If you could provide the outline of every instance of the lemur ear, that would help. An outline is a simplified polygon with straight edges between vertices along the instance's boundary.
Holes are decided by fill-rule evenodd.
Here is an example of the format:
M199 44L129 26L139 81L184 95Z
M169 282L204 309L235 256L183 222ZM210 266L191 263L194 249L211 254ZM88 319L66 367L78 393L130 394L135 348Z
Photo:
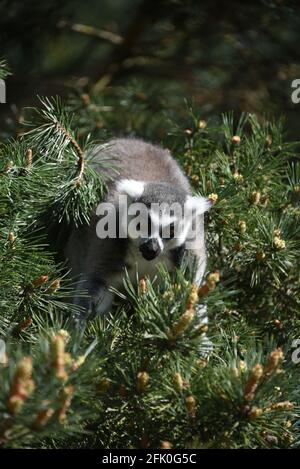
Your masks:
M121 194L127 195L132 198L138 198L142 195L144 191L145 184L144 182L131 179L123 179L119 181L116 184L117 191Z
M211 208L212 204L211 200L201 196L188 196L186 202L186 206L187 210L194 211L196 212L196 215L200 215L207 211Z

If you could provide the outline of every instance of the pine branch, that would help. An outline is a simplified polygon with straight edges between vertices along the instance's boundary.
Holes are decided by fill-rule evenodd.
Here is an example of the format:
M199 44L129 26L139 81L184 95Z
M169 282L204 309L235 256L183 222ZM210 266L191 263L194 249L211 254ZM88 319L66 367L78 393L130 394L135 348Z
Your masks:
M66 29L74 32L79 33L96 38L114 45L118 45L123 42L123 38L119 35L113 32L105 30L101 30L91 26L78 23L70 24L65 21L60 21L57 25L59 29Z

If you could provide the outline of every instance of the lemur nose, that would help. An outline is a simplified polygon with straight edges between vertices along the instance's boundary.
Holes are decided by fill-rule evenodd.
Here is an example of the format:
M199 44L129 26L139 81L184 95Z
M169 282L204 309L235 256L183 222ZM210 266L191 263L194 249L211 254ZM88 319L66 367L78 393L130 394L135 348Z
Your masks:
M160 254L161 250L157 239L155 238L151 238L141 244L139 248L139 249L143 256L146 260L151 260L158 256Z

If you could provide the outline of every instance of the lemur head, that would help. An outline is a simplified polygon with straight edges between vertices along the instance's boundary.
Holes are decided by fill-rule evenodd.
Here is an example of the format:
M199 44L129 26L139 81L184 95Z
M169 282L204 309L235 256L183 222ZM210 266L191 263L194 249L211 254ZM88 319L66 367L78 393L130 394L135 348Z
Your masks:
M116 187L119 194L127 196L127 216L125 221L129 238L136 244L144 259L151 261L162 253L176 248L184 244L196 234L197 228L197 220L205 211L209 210L211 203L208 199L200 196L192 196L187 192L177 188L168 183L162 182L146 182L129 179L125 179L118 181Z

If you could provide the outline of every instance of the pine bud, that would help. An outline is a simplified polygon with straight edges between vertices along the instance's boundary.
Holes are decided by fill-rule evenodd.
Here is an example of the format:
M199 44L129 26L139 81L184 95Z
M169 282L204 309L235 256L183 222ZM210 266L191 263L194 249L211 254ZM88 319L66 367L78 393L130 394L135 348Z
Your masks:
M32 325L32 318L29 317L29 318L24 319L19 325L18 327L19 331L23 331L27 329Z
M266 139L265 140L265 141L268 147L269 145L269 148L272 144L272 139L271 135L267 135Z
M263 368L261 364L256 364L252 369L249 377L245 385L244 396L245 400L249 401L253 400L257 386L259 381L263 375Z
M194 310L187 310L186 312L182 314L182 315L177 322L173 327L171 331L171 336L172 338L176 338L184 332L187 328L193 319L195 315L195 314Z
M289 432L284 432L282 436L289 444L293 443L294 439L293 435Z
M194 184L198 184L200 180L199 176L197 175L193 175L192 174L191 179Z
M279 329L283 329L283 325L279 319L275 319L274 322L275 326Z
M193 333L193 338L198 337L206 333L208 333L207 332L209 328L207 324L199 324L201 325L197 326Z
M184 386L183 381L181 374L177 372L176 374L175 372L173 383L174 381L174 386L176 390L176 391L181 392Z
M165 291L163 294L163 298L166 300L171 301L174 299L174 295L172 291Z
M254 406L255 407L252 407L248 413L248 417L250 420L254 420L262 415L263 411L262 409Z
M279 348L271 352L271 353L268 359L267 366L266 364L265 370L265 374L266 376L270 376L277 367L282 360L283 358L283 353L281 348Z
M137 389L138 393L142 393L145 392L146 389L149 381L149 375L147 372L143 371L141 372L139 372L137 376Z
M188 415L190 418L194 418L196 414L196 401L195 397L191 395L186 398L186 406Z
M57 335L53 337L51 345L52 351L52 363L55 370L55 374L58 379L66 380L67 378L67 374L65 368L65 341L63 335L57 334Z
M207 283L204 283L198 290L198 294L199 298L202 298L207 296L210 290L210 289Z
M71 404L74 389L72 385L68 385L63 388L60 394L60 398L61 404L60 408L58 410L58 419L60 423L64 423L65 422L67 417L66 413Z
M257 364L252 368L251 373L252 377L257 381L259 381L263 374L263 368L261 364Z
M237 252L241 252L245 249L244 248L243 244L239 243L236 243L234 246L234 250Z
M220 281L220 274L217 270L216 272L210 273L207 277L207 284L210 290L215 288L217 283Z
M211 281L217 283L220 281L220 275L219 271L215 271L215 272L209 274L207 278L209 284Z
M17 365L15 374L15 378L19 380L27 380L31 378L32 372L32 358L30 357L24 357Z
M281 230L277 228L278 229L274 229L273 232L273 237L280 237L281 235Z
M198 128L201 129L202 129L206 128L207 124L205 120L199 120L198 124Z
M42 285L46 282L47 282L49 278L48 275L43 275L38 278L32 281L32 283L34 287L38 287Z
M69 342L70 338L70 336L69 332L63 329L61 329L57 332L57 336L58 335L63 339L65 344Z
M240 136L236 135L235 134L232 138L232 140L231 140L234 145L236 145L240 144L241 140Z
M200 358L202 359L198 359L195 363L197 367L198 368L202 368L208 364L208 358Z
M26 160L27 168L31 168L32 164L32 150L30 149L28 149L26 153Z
M142 278L139 283L139 287L141 294L145 294L147 291L147 284L145 279L143 278Z
M195 284L193 284L191 290L190 294L188 298L187 307L188 310L193 309L195 305L198 301L199 297L198 296L198 286Z
M42 410L36 415L36 417L32 425L35 430L38 430L45 426L53 415L54 413L54 409L50 408Z
M190 175L191 175L192 169L192 167L189 162L187 162L184 164L184 168L187 174ZM191 157L191 154L189 153L188 152L186 156L189 158Z
M48 290L47 288L47 292L51 293L55 293L60 287L60 279L57 279L53 281L50 283Z
M70 353L69 352L65 352L64 355L64 361L65 365L71 365L72 363L72 357Z
M15 236L13 232L10 232L8 235L8 241L9 241L11 245L13 245L15 241Z
M250 200L252 204L257 205L259 204L261 197L261 193L256 191L255 191L253 192L252 192Z
M245 372L247 369L247 363L245 361L241 360L240 360L239 364L239 368L241 372Z
M245 221L244 220L240 220L238 224L240 233L243 234L246 232L247 226Z
M11 414L15 415L20 412L22 408L24 403L24 399L18 395L13 395L10 397L9 398L7 406Z
M18 362L14 376L11 388L9 393L7 405L9 411L14 415L21 411L24 403L28 397L34 390L34 383L31 378L32 372L32 357L25 357Z
M236 171L233 175L234 180L239 184L242 184L244 182L244 178L243 175L237 172Z
M294 404L292 402L288 401L283 401L271 405L271 409L274 410L290 410L294 408Z
M257 252L256 255L256 259L261 262L265 260L266 256L266 254L261 250Z
M208 198L213 204L217 202L218 198L218 195L215 193L210 193L208 196Z
M299 185L295 185L293 189L293 191L295 194L299 194L300 192L300 186Z
M273 240L273 243L276 249L279 250L284 250L286 246L285 241L277 236L275 236Z
M85 356L83 355L79 356L74 362L73 360L72 366L72 370L75 371L81 366L84 364L85 360Z

